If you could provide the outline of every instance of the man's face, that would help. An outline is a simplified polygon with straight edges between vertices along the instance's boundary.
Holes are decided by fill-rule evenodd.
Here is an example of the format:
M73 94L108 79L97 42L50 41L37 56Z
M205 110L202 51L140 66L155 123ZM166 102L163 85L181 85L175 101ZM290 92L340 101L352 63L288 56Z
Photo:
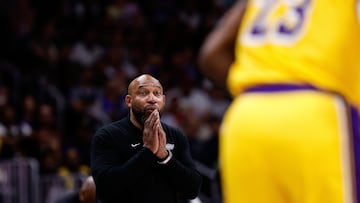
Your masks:
M152 78L144 77L146 78L141 78L134 83L132 87L131 93L129 93L130 97L130 102L129 100L128 105L137 121L142 125L143 125L148 116L155 110L162 112L165 102L165 97L163 93L163 90L160 84L156 79Z

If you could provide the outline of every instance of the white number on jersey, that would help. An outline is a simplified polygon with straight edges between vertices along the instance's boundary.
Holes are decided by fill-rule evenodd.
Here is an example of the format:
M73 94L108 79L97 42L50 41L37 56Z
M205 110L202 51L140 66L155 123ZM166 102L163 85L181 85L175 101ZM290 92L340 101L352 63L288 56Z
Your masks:
M254 0L254 6L256 6L259 11L252 21L245 25L245 31L242 35L241 42L248 45L260 45L265 43L282 44L286 44L290 45L297 41L306 28L308 18L309 18L312 3L311 0Z

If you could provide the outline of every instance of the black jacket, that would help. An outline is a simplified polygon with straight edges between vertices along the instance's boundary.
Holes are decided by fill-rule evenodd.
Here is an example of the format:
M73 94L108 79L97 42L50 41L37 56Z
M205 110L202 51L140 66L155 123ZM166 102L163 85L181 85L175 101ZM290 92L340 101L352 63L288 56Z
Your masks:
M192 199L198 196L202 179L200 174L196 169L190 153L188 141L184 134L177 129L162 123L162 125L167 137L167 148L172 151L173 157L167 164L163 165L159 164L156 156L148 149L143 147L142 136L142 131L134 126L131 122L128 116L123 119L108 125L98 130L95 135L92 141L91 158L91 168L97 189L97 198L103 203L171 203L178 202L178 198Z

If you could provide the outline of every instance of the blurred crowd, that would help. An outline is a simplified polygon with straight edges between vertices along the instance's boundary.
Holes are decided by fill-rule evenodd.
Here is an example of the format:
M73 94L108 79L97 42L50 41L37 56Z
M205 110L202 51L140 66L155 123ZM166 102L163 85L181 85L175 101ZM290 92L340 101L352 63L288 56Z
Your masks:
M132 0L61 0L57 1L39 0L3 0L0 4L0 40L1 44L0 53L0 161L17 157L32 157L39 160L41 173L45 174L77 172L89 174L89 151L91 139L96 129L105 124L117 120L126 115L128 111L124 101L129 81L141 73L150 73L159 79L164 86L167 104L162 116L163 121L182 129L189 138L193 158L211 168L216 168L217 160L217 144L219 125L225 110L231 100L226 92L214 86L201 75L197 68L197 57L198 49L207 33L218 23L219 18L231 3L231 0L155 0L148 1Z

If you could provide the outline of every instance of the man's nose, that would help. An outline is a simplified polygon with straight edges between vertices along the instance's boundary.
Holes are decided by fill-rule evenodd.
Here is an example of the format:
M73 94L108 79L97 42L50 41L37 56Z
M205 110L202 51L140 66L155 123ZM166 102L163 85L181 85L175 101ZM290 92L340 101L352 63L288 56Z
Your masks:
M156 96L153 94L151 92L148 96L148 99L147 97L148 102L155 102L156 100Z

